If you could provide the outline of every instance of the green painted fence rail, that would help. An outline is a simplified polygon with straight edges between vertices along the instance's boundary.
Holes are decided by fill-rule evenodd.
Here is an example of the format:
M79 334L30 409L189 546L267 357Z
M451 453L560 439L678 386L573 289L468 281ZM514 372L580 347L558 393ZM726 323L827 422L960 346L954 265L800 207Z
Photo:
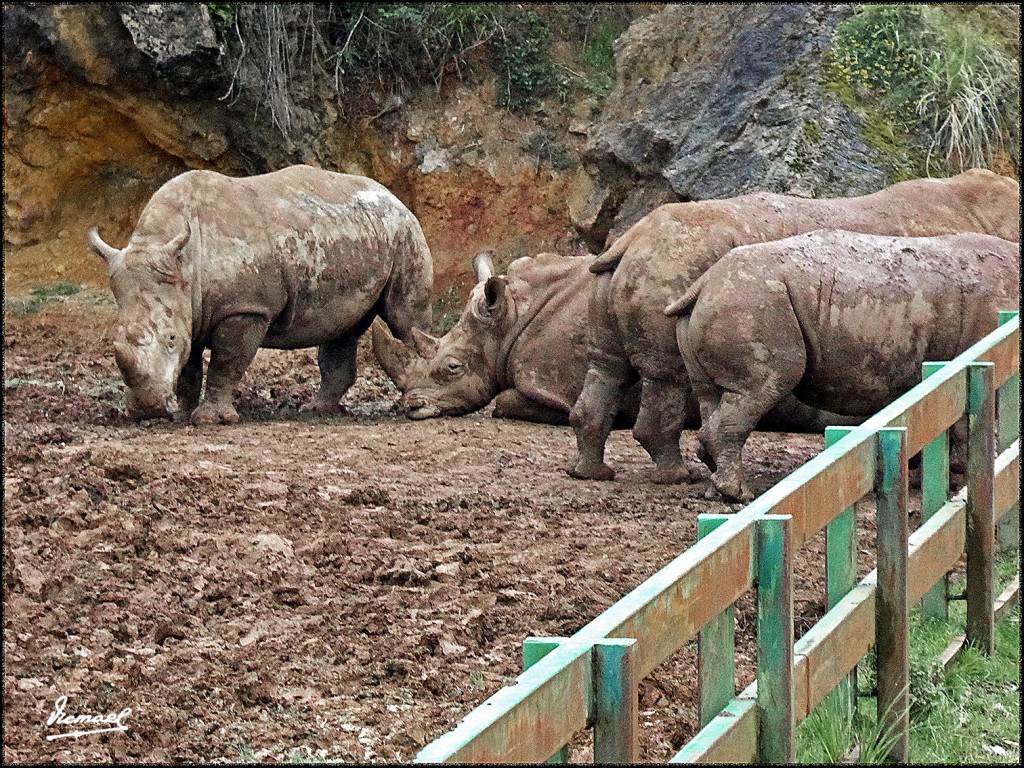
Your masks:
M528 638L524 644L524 673L469 713L456 728L424 747L415 763L566 762L566 746L580 729L594 728L594 762L637 761L637 684L685 644L698 638L699 731L670 762L792 762L795 726L834 690L852 702L855 666L877 642L879 711L899 732L891 758L907 758L908 607L920 602L928 615L945 615L945 576L967 553L967 641L991 653L994 621L993 558L997 537L1016 536L1020 505L1019 373L1020 325L1018 312L1004 312L997 329L952 361L925 364L921 383L857 427L827 430L824 450L734 515L699 515L697 542L569 638ZM828 612L798 640L793 642L792 554L825 529ZM758 592L758 679L738 694L733 690L733 604L752 586ZM878 535L877 568L857 583L855 502L874 493ZM949 499L949 431L964 416L967 422L967 487ZM923 524L913 533L907 533L907 460L921 452Z

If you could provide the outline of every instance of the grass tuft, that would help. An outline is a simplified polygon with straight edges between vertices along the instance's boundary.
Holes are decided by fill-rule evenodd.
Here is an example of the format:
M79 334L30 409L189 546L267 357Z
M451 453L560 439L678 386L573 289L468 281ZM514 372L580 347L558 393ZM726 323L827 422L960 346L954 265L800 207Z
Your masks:
M923 172L936 162L945 166L944 170L962 170L966 167L989 167L995 153L1005 147L1009 137L1020 135L1020 70L998 41L971 16L947 11L942 7L908 4L870 4L859 6L855 13L838 25L832 44L830 83L844 101L878 114L909 151L922 150L925 156Z

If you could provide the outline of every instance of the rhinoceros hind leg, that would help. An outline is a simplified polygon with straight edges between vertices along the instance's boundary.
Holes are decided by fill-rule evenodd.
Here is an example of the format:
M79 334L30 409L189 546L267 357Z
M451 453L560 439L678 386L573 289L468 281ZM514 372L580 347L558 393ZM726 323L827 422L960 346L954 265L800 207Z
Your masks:
M753 496L745 480L742 465L742 449L760 419L781 400L784 394L792 388L799 379L802 368L780 366L780 371L767 373L763 379L741 392L725 392L707 424L702 426L700 434L702 442L717 464L717 468L711 480L724 497L745 502L752 500ZM780 380L779 373L788 373L791 377L784 381Z
M350 333L321 345L318 351L318 365L321 375L320 388L315 398L301 407L299 411L305 413L338 414L344 411L340 401L356 379L356 362L359 333Z
M240 419L232 402L234 391L264 340L269 323L267 318L257 315L233 315L221 321L212 332L210 339L211 356L207 374L205 399L192 413L191 420L193 424L235 423Z
M691 396L689 383L643 378L641 404L632 434L657 464L652 477L653 482L667 484L690 482L695 478L686 468L681 455L679 443Z

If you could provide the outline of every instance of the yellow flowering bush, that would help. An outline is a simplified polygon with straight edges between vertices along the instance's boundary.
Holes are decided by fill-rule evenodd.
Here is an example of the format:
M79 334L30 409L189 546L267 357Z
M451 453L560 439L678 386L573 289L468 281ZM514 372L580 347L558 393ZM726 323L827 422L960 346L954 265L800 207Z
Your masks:
M984 31L962 19L949 16L942 7L904 4L863 5L837 26L831 49L831 80L838 90L858 103L872 105L891 125L891 129L919 139L927 149L928 161L942 155L950 166L985 166L993 150L1001 145L1007 136L1020 134L1019 68Z

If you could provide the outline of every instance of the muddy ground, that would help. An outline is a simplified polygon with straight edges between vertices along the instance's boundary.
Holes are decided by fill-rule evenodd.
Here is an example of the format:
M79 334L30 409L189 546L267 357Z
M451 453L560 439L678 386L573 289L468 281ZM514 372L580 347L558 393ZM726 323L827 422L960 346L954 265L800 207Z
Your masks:
M412 422L398 416L396 390L374 361L364 338L358 381L346 398L351 414L328 420L297 415L319 382L314 351L260 351L237 396L242 424L202 428L159 422L133 424L123 417L123 389L110 349L115 313L109 291L87 290L72 296L4 300L4 762L167 761L189 762L284 761L305 758L358 762L405 762L519 673L525 637L570 635L695 542L697 514L738 509L704 499L705 483L667 487L647 482L650 463L628 432L613 433L607 455L620 474L615 482L573 481L563 470L575 444L571 429L492 419L488 411L460 418ZM642 759L666 761L695 730L695 648L691 643L641 685ZM823 448L821 436L757 433L748 446L746 461L757 491L766 489ZM798 636L823 613L823 561L820 535L796 563ZM46 724L62 695L67 715L118 713L130 706L126 730L68 739L69 724ZM753 596L739 603L738 688L753 680ZM861 572L871 568L873 539L871 515L861 515ZM585 736L574 743L573 761L592 758ZM694 433L687 432L683 447L693 461Z

